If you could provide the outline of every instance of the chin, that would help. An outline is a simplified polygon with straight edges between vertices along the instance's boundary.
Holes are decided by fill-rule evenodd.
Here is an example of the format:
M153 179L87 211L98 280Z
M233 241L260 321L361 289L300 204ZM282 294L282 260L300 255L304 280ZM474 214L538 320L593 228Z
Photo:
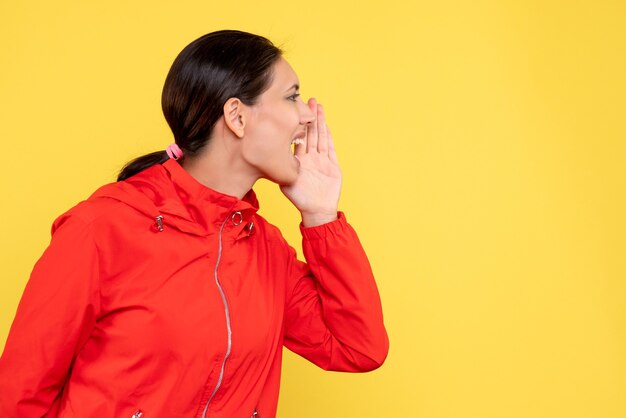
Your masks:
M297 180L298 174L296 171L295 173L291 174L287 174L282 176L278 179L274 180L274 182L281 186L289 186L293 184Z
M289 186L293 184L297 180L298 176L298 168L293 168L295 169L286 170L280 173L274 173L274 175L266 177L269 180L281 186Z
M298 178L300 165L298 160L292 157L292 161L288 166L284 166L280 173L276 173L274 182L281 186L289 186L296 182Z

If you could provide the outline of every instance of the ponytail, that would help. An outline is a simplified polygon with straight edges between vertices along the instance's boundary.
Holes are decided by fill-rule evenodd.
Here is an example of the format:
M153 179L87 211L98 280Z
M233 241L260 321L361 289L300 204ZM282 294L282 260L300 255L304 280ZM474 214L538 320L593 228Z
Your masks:
M117 177L117 181L125 180L130 177L152 166L157 164L161 164L165 162L170 158L166 151L157 151L137 158L127 163L122 169Z

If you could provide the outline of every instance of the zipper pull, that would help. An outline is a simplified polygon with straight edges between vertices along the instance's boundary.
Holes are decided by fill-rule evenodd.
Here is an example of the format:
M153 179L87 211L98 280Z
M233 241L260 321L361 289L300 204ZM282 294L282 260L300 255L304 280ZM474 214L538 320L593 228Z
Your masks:
M251 414L251 418L259 418L259 415L256 409L256 407L252 415Z
M163 225L163 216L161 215L155 217L156 225L157 228L159 232L162 232L164 230Z
M143 412L140 410L137 411L133 414L131 418L141 418L143 416Z

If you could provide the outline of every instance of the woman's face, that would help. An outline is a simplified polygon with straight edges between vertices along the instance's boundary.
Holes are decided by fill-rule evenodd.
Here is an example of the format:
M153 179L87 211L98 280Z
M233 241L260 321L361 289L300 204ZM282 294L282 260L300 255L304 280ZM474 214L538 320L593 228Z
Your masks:
M315 119L313 111L301 99L299 95L299 82L296 74L287 61L282 58L273 66L273 79L269 87L258 99L256 104L250 107L249 119L246 125L242 145L242 155L245 162L255 171L259 178L265 178L281 185L288 185L294 182L298 176L299 164L292 151L292 143L299 138L304 143L306 135L306 125Z

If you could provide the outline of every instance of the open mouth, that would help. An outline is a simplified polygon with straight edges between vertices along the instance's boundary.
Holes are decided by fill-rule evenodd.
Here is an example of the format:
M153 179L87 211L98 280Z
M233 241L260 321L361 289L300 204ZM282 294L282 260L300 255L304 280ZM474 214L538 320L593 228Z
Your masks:
M303 138L294 138L291 143L291 149L292 153L295 153L295 146L298 145L304 145L305 143L305 139Z

